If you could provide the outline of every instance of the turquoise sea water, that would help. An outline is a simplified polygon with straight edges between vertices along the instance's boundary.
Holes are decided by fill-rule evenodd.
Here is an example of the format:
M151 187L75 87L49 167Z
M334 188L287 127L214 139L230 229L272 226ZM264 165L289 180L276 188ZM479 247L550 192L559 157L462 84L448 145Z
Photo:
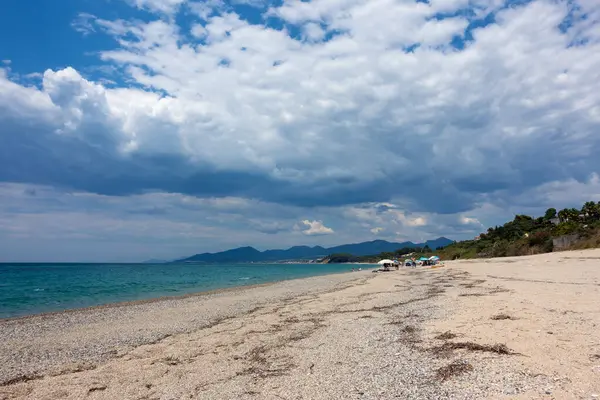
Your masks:
M325 264L230 264L208 265L176 264L6 264L0 264L0 318L14 317L54 311L92 306L116 302L149 299L164 296L180 295L216 289L257 284L276 281L350 271L355 265Z

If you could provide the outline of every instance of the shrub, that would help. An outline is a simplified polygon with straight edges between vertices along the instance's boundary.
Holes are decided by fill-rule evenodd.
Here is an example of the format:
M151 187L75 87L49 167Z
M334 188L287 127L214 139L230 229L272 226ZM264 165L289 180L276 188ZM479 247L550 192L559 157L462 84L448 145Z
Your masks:
M552 238L548 238L542 245L542 251L547 253L548 252L552 252L553 250L553 242Z
M528 242L530 246L537 246L542 245L548 241L551 237L550 233L546 231L538 231L529 236L528 241Z

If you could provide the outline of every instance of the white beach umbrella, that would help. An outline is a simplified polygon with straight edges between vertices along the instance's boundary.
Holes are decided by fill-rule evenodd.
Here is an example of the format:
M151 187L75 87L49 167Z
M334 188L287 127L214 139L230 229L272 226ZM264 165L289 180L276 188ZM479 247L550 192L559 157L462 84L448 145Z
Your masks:
M380 261L379 260L378 264L391 264L395 263L393 261L388 259L385 259Z

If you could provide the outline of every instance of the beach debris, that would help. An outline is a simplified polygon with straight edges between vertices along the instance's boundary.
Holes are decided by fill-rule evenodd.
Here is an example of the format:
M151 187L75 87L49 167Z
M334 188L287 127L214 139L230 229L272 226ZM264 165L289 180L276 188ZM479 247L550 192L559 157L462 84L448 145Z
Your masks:
M451 331L447 331L443 333L436 336L435 335L435 339L444 340L448 340L453 339L457 337L457 334L451 332Z
M458 360L438 369L436 372L436 377L442 381L450 380L453 377L469 372L473 371L473 366L465 360Z
M516 355L519 353L516 353L511 350L504 344L483 345L471 342L446 342L444 344L430 348L433 353L442 355L446 355L450 353L455 350L463 349L476 352L487 352L499 354L504 355Z
M486 280L482 279L478 279L468 283L461 283L460 286L462 286L466 288L472 288L476 287L476 286L486 282Z
M441 287L437 286L433 285L435 286L431 286L427 291L426 294L432 296L438 295L444 293L445 293L446 290Z
M510 316L511 315L500 313L502 314L498 314L491 317L490 319L495 320L516 320L517 318Z
M172 356L168 356L164 358L157 361L160 362L161 362L167 365L174 366L181 364L181 360L176 357Z
M26 375L21 375L11 379L0 381L0 386L7 386L19 383L28 382L34 380L42 379L44 375L30 374L24 374Z
M273 377L286 375L295 366L286 357L282 357L271 359L268 354L271 349L270 347L263 345L255 347L246 354L245 359L251 365L242 371L237 372L236 375L252 375L259 378Z
M103 391L107 389L107 387L106 385L102 385L98 384L99 385L94 385L90 388L88 389L88 393L90 393L98 391Z
M488 292L492 294L499 293L503 293L510 292L510 290L508 289L497 286L498 287L493 288Z
M419 329L417 327L410 325L406 325L400 330L401 334L399 341L409 345L413 345L416 343L422 342L421 338L420 338L418 333Z

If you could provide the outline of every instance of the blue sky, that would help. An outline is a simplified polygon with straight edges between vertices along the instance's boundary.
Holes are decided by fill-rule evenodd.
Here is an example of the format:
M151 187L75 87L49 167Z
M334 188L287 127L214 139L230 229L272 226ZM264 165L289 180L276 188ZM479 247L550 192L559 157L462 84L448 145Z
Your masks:
M330 245L376 239L421 241L442 235L457 239L468 238L519 213L541 214L548 207L578 206L586 200L600 200L599 163L600 135L600 6L597 1L409 0L209 0L66 0L58 2L5 0L0 21L0 261L137 261L149 258L170 258L246 245L263 249L305 244Z

